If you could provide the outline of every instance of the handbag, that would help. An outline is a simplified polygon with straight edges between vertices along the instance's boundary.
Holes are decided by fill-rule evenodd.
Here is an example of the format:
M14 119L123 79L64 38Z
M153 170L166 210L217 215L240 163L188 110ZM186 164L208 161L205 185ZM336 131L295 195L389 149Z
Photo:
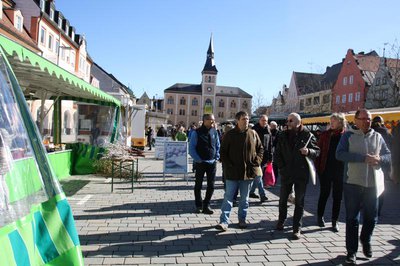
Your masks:
M275 174L274 174L272 162L268 162L265 168L265 170L263 176L263 182L264 186L274 186L275 184Z

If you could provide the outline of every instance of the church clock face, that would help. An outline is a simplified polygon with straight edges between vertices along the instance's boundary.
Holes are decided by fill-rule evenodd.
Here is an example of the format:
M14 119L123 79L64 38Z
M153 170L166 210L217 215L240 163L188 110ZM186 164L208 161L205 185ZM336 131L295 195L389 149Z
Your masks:
M210 92L212 91L212 88L211 87L207 87L207 91Z

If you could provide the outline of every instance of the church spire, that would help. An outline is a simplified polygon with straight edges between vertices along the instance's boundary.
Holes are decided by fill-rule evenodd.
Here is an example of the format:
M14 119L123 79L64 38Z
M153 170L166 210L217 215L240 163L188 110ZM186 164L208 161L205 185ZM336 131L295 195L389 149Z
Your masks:
M207 53L207 57L205 65L203 69L202 73L206 72L214 74L217 74L217 69L215 65L214 58L213 38L213 35L211 34L209 46Z

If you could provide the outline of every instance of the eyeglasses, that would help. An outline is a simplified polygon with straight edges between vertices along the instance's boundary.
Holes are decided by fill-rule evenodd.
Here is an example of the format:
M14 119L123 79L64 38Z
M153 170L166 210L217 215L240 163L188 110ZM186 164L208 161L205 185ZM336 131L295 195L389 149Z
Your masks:
M358 117L356 119L364 121L371 121L372 119L368 117L364 118Z

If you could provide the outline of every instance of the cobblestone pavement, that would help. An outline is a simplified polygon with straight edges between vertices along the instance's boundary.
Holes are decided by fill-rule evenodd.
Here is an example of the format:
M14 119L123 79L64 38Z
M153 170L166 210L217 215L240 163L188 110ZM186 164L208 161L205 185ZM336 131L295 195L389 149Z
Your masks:
M162 160L154 160L154 154L146 151L146 158L139 160L139 169L144 175L140 182L135 183L134 193L131 193L130 184L119 180L111 194L110 179L92 175L70 177L63 183L73 210L86 265L164 265L168 264L185 265L252 265L341 265L345 259L344 216L344 205L340 216L341 228L339 233L330 232L330 217L331 199L328 203L326 215L327 227L321 229L316 224L316 208L319 190L317 185L308 187L303 225L303 237L299 240L291 240L291 219L293 212L293 206L289 206L287 227L283 232L274 230L278 215L278 205L279 187L268 189L267 195L269 200L262 204L256 199L250 199L250 207L247 219L250 227L243 230L238 228L237 211L235 206L231 215L232 224L226 232L221 233L214 229L219 220L220 208L223 196L223 187L221 179L221 165L218 166L216 188L211 206L215 211L214 215L194 214L193 173L185 181L183 176L167 176L163 183ZM374 258L366 260L360 249L357 255L357 263L371 265L400 265L400 209L399 204L400 188L387 181L386 197L382 215L374 233L373 242Z

